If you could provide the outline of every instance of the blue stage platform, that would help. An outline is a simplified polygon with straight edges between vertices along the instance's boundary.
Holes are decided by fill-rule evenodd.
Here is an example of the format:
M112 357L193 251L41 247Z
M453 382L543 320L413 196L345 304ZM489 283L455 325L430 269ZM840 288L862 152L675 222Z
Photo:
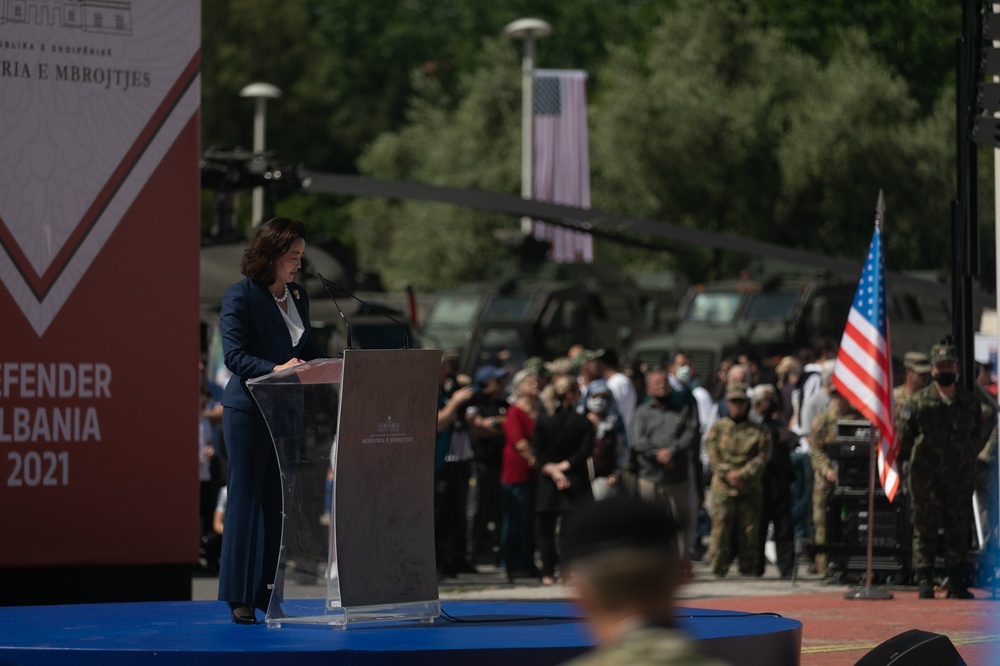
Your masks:
M219 601L63 605L0 608L0 665L93 666L148 664L159 666L253 666L259 664L381 666L385 665L448 666L454 664L529 666L560 663L590 648L593 644L575 606L565 603L481 602L442 602L442 615L431 624L409 623L352 626L346 629L288 626L278 629L260 626L239 626L230 622L227 606ZM710 652L726 657L737 664L799 665L802 623L771 615L678 608L679 623Z

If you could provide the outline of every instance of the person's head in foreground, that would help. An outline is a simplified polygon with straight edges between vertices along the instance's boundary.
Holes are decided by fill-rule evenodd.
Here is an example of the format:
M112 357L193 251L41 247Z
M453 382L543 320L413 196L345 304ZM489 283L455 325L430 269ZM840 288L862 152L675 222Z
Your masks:
M696 644L677 629L673 604L675 592L687 580L685 564L682 560L678 523L665 509L636 498L619 495L584 507L567 517L561 538L563 561L569 572L569 587L585 613L591 630L601 647L572 663L601 664L607 663L716 665L724 662L701 655Z

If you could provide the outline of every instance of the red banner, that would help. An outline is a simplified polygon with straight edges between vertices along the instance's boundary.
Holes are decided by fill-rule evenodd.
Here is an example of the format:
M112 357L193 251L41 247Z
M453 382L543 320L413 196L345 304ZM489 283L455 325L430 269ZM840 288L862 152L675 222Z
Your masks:
M166 3L68 3L53 6L22 3L0 5L0 79L6 104L0 107L0 183L0 318L3 341L0 364L0 567L192 562L197 556L198 263L199 241L199 104L200 12L197 0Z

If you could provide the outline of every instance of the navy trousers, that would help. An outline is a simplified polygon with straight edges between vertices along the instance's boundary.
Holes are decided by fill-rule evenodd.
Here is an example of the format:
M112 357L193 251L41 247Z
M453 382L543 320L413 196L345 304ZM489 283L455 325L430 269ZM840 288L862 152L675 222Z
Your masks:
M282 520L282 493L278 463L272 440L264 420L259 412L251 413L227 407L222 417L228 454L228 499L224 520L219 585L219 600L249 604L266 609L275 577L280 547Z

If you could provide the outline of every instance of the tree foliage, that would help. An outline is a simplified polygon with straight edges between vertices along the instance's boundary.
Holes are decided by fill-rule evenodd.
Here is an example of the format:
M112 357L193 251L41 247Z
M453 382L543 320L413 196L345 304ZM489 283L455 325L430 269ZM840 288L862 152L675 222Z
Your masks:
M520 126L520 44L499 36L503 25L520 16L537 16L554 24L555 34L537 44L539 67L588 69L593 206L775 242L816 252L854 257L868 245L878 189L885 190L887 255L891 268L946 268L954 167L953 51L962 8L926 0L802 3L785 0L628 0L561 3L539 0L389 0L370 4L341 0L215 0L204 5L203 134L205 145L249 145L254 105L236 95L250 81L276 83L286 94L269 105L268 143L310 168L511 193L519 192ZM279 212L305 217L317 228L356 243L362 267L380 271L390 287L409 279L424 290L480 277L489 260L505 255L493 232L518 226L515 219L440 205L359 200L344 208L344 200L310 195L281 201ZM624 264L675 267L698 279L732 274L746 259L700 248L681 248L672 256L601 243L598 254Z
M449 186L514 193L519 189L519 144L520 95L517 59L509 45L497 39L483 40L489 63L461 84L458 107L451 110L437 81L416 77L418 95L409 112L407 125L400 132L383 134L358 162L363 172L385 178L411 180ZM411 202L398 203L375 199L361 199L353 205L360 262L381 272L385 283L399 287L403 281L410 281L416 288L429 289L483 276L485 265L505 254L492 232L515 223L503 216L446 206Z

